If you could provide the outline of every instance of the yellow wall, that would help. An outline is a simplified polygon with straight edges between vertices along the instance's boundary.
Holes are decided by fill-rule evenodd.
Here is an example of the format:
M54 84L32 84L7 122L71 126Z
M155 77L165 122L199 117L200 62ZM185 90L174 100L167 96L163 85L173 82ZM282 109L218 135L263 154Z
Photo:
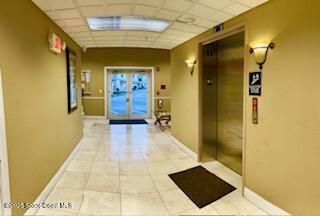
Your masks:
M66 63L65 54L57 55L48 51L48 35L51 30L61 36L78 55L78 64L81 65L80 48L36 7L30 1L12 0L8 1L0 0L0 67L3 73L4 99L6 123L11 194L13 202L33 202L48 183L70 153L78 143L82 136L81 109L69 115L67 108L67 94ZM14 215L21 215L24 210L14 209Z
M157 91L160 91L160 96L165 97L170 96L170 50L152 49L126 48L94 48L92 49L88 49L87 52L82 55L82 70L92 70L91 93L90 97L104 97L104 66L137 66L160 67L160 72L155 71L155 88L155 97ZM84 111L86 115L93 115L104 116L104 102L99 99L84 99ZM160 90L160 85L166 85L166 90ZM165 104L169 109L170 105L170 101L166 101ZM98 92L102 89L102 93Z
M260 40L273 41L276 45L275 49L271 51L263 72L263 95L259 99L259 125L253 125L251 121L251 97L246 97L246 117L245 121L246 129L245 139L246 141L245 186L292 214L297 215L312 216L320 213L320 177L319 168L320 136L319 129L320 113L319 86L320 74L320 51L320 36L319 13L320 3L315 0L271 0L267 3L238 17L226 23L225 28L244 21L247 25L247 37L248 43L246 49L250 50L248 44ZM174 49L171 54L172 72L172 79L175 83L172 87L172 127L173 135L196 152L199 144L198 137L198 71L197 66L193 78L187 73L183 60L190 57L198 57L197 44L200 39L213 33L208 32ZM258 69L251 55L247 51L245 72L246 78L249 71L254 71Z

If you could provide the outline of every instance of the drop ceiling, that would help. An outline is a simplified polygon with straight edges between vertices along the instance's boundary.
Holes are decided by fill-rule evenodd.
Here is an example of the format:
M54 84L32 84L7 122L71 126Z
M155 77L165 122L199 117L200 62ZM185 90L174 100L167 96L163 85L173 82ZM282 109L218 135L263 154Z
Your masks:
M33 0L34 3L42 10L81 46L89 47L139 47L150 48L171 49L218 24L226 21L242 13L268 1L269 0ZM108 30L102 31L90 31L86 17L93 17L120 16L122 15L133 16L142 16L169 20L171 23L167 29L160 33L156 32L138 31ZM186 20L192 20L192 23L185 23Z

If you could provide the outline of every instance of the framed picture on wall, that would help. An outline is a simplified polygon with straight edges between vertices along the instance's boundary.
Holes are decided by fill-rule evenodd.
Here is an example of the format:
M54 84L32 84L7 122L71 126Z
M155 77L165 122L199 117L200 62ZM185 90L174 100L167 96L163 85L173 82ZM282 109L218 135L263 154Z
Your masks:
M77 89L76 74L76 54L68 48L66 49L67 67L67 80L68 100L68 113L70 113L76 110L78 105Z

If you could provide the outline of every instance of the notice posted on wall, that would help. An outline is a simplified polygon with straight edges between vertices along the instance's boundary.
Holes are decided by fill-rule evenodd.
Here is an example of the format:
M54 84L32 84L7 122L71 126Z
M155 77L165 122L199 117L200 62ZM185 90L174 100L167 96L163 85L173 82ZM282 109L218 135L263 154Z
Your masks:
M250 72L249 75L249 95L252 96L261 96L262 84L262 73L260 72Z

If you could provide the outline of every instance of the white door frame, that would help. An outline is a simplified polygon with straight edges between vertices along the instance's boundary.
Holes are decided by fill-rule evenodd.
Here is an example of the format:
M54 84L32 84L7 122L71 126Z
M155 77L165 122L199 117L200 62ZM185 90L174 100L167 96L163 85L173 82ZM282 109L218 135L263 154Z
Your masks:
M127 70L131 69L138 70L151 70L151 102L150 100L151 105L151 109L150 118L152 118L153 117L154 109L154 67L136 66L105 66L104 71L104 88L105 114L105 118L109 119L108 112L108 70Z
M6 136L5 119L4 108L3 94L2 81L2 73L0 68L0 179L1 195L0 193L2 203L0 203L0 204L9 203L10 203L11 199L10 194L9 171L8 166L7 143ZM10 208L4 208L4 206L2 206L4 216L8 216L13 214Z

